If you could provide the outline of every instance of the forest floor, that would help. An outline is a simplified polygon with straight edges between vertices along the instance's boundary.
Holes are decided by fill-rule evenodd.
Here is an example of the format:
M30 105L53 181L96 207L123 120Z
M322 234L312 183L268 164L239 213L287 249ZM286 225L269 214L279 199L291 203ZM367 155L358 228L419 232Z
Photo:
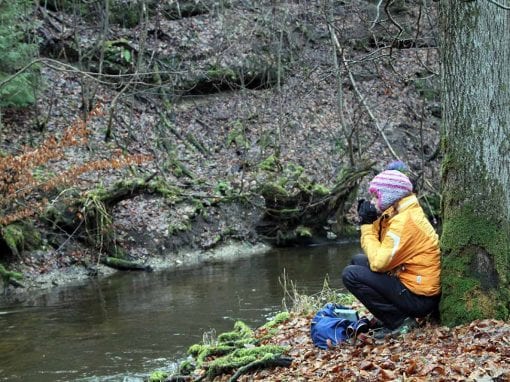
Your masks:
M278 333L264 343L281 345L291 347L287 354L294 359L290 367L261 370L242 377L239 381L261 380L266 381L437 381L510 381L510 324L502 321L488 320L474 321L470 324L451 328L428 324L398 338L387 338L383 340L375 340L368 336L361 338L354 344L344 343L330 350L322 350L314 347L310 335L311 316L295 316L278 327ZM228 381L227 376L216 379L220 381Z
M405 334L378 339L372 336L373 332L360 333L354 341L351 337L343 342L324 350L314 346L311 335L311 324L317 311L325 304L319 302L334 299L343 294L326 288L320 294L312 296L303 296L296 293L289 294L292 304L288 319L270 328L263 326L255 329L253 337L259 339L258 346L274 345L286 348L283 357L292 359L292 363L288 366L254 368L244 373L227 372L214 378L216 382L232 381L235 374L238 381L306 382L311 381L389 381L412 382L437 381L469 381L473 382L510 381L510 323L494 319L476 320L466 324L453 327L443 326L428 317L417 320L418 327ZM360 316L373 317L357 299L351 299L350 304L344 300L342 304L356 310ZM190 380L195 380L206 374L207 368L195 370ZM207 361L214 361L214 357L210 357Z

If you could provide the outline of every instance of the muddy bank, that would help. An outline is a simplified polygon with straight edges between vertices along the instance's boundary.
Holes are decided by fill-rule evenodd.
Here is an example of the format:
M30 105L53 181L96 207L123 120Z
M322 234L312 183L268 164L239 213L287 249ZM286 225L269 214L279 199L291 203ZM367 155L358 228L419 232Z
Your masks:
M0 296L0 302L26 301L35 296L44 293L54 287L84 284L100 278L105 278L121 271L100 263L92 266L87 266L75 264L62 268L52 270L46 273L38 273L27 269L21 282L24 287L15 287L11 285L3 285L4 294ZM162 256L148 258L143 264L155 272L167 270L184 269L199 267L204 264L224 261L263 254L270 249L270 246L261 243L257 244L231 242L214 249L205 251L201 250L184 250Z

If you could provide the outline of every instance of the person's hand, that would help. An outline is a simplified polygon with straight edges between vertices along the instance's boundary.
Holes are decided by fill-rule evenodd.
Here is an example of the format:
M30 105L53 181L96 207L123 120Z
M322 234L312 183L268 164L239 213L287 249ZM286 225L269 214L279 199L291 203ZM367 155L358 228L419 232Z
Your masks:
M378 217L378 213L376 207L369 201L367 201L363 199L362 199L358 201L358 208L357 208L359 219L359 223L362 224L372 224Z

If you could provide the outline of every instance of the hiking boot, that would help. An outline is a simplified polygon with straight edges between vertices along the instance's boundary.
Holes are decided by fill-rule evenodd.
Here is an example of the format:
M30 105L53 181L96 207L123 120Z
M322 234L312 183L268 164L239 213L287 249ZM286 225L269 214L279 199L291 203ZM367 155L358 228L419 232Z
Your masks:
M413 318L408 317L403 321L401 325L394 329L390 329L385 327L380 328L373 331L373 337L376 339L383 339L387 337L395 338L408 333L414 329L418 327L416 320Z
M384 328L383 322L378 319L374 317L372 317L369 321L369 329L373 330L382 328L383 326Z

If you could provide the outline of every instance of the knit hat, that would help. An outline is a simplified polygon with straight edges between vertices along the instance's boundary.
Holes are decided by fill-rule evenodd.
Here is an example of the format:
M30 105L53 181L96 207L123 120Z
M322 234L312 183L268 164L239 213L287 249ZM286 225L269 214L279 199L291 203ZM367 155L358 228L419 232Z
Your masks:
M407 176L398 170L385 170L373 178L373 179L369 184L369 192L376 195L378 200L378 207L382 212L399 200L411 194L413 190L412 184Z

